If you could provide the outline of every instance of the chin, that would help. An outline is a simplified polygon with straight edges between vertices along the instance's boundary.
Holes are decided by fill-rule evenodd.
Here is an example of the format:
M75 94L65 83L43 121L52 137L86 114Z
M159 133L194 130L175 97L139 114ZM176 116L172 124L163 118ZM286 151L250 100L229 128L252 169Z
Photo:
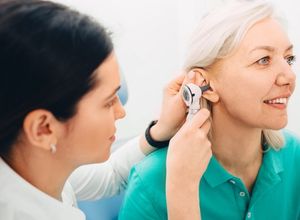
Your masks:
M264 125L266 126L263 126L267 129L275 130L279 130L284 128L286 127L288 123L288 119L287 115L282 116L278 117L272 117L272 120L270 117L269 119L265 121Z
M107 161L109 159L111 152L111 145L113 144L109 143L106 143L104 144L97 149L99 150L97 154L94 155L97 156L97 163L101 163Z
M272 125L268 127L268 129L275 130L279 130L285 128L287 125L287 121L281 122L279 121L275 122L275 120L273 125L272 123Z
M105 153L107 152L103 153L103 151L96 160L98 160L94 163L101 163L105 162L109 159L110 155L110 153Z
M89 163L101 163L105 162L109 159L110 155L110 152L102 152L104 151L97 153L99 154L94 154L94 157L90 159L92 160L89 161Z

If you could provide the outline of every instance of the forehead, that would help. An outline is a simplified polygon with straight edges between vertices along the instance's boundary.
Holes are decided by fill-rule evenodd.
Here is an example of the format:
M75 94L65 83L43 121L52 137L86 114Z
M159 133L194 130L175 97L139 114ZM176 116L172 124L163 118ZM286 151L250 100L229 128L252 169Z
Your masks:
M245 51L249 52L250 51L254 48L260 46L265 46L274 47L275 49L282 50L280 49L285 50L291 44L287 35L287 34L280 23L274 19L270 18L267 18L256 23L251 27L245 35L244 39L241 42L240 46L238 50L242 51L246 52Z
M98 83L99 84L98 87L101 88L105 88L105 87L109 88L117 86L120 84L120 79L119 66L116 57L114 53L111 54L111 55L107 57L105 61L99 65L97 69L95 71L95 79Z
M87 96L92 98L93 97L103 100L110 95L112 95L115 90L120 86L120 80L119 65L118 65L116 57L114 53L113 53L107 57L97 68L94 72L95 87L94 88Z

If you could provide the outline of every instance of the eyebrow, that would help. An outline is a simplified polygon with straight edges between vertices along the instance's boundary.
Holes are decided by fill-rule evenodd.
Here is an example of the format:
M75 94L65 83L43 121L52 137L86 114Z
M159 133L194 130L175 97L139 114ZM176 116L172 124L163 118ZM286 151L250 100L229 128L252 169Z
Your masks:
M120 90L121 86L120 84L109 96L106 96L108 97L104 99L107 100L111 98L113 96Z
M259 46L255 48L250 51L249 53L251 53L257 50L266 50L270 52L274 52L275 50L275 48L270 46ZM293 49L293 45L291 45L284 51L289 51L289 50Z

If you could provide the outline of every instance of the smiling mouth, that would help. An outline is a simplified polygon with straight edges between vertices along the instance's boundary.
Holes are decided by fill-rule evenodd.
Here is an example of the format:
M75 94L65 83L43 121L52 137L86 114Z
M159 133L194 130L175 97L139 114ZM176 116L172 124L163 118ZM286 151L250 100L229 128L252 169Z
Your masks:
M277 99L268 100L264 101L264 103L269 104L282 104L286 105L288 101L288 98L275 98Z
M283 97L281 98L277 98L269 100L265 100L264 103L271 107L281 110L282 110L286 109L288 101L288 98L287 97Z

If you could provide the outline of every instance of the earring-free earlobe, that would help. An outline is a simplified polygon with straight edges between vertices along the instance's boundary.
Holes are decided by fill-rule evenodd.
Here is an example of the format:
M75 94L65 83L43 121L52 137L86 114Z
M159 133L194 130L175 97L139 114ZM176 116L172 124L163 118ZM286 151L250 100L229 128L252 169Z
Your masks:
M57 149L56 150L56 145L54 144L50 144L50 150L53 155L55 153Z

